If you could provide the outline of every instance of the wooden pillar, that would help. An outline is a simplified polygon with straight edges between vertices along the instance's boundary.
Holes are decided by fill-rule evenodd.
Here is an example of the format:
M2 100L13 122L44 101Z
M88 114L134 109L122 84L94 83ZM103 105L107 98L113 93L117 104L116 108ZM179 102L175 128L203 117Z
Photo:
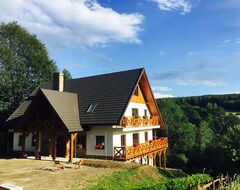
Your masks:
M159 157L159 167L161 170L161 153L163 152L160 152L158 153Z
M37 131L35 137L36 137L35 142L35 159L38 159L39 157L39 131ZM33 133L33 135L34 135L34 134Z
M21 153L21 157L24 158L25 152L25 144L26 132L22 132L22 137L21 142L22 140L21 144L22 142Z
M52 158L54 162L56 160L57 146L57 140L55 135L52 140Z
M155 153L152 154L153 160L153 166L156 166L156 157Z
M49 141L49 157L53 156L52 155L52 138L50 136Z
M71 140L67 139L66 144L66 150L65 157L68 158L69 158L70 150L70 141Z
M164 170L166 170L166 150L164 150Z
M75 145L74 141L76 137L77 133L71 133L70 136L70 147L69 160L70 164L73 160L74 150L74 145Z

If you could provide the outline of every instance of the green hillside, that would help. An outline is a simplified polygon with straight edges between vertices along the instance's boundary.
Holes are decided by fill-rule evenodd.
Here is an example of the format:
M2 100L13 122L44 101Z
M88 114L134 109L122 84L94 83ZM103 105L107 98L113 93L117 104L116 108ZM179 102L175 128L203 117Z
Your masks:
M190 97L172 98L156 99L165 124L166 130L158 132L159 136L165 135L168 136L169 142L169 148L167 154L168 165L175 168L179 168L189 173L201 173L204 171L214 176L228 173L232 175L240 172L239 168L240 162L240 94L227 94L225 95L211 95Z
M86 189L93 190L116 189L120 190L131 189L145 189L168 190L166 189L176 190L187 189L189 183L190 184L197 185L198 183L202 183L207 180L211 180L211 176L204 174L199 174L188 176L180 170L173 169L169 169L165 171L163 170L159 170L156 168L149 166L142 166L137 168L131 169L127 169L116 172L110 175L103 176L97 181L92 181L93 185ZM79 189L77 186L75 189Z

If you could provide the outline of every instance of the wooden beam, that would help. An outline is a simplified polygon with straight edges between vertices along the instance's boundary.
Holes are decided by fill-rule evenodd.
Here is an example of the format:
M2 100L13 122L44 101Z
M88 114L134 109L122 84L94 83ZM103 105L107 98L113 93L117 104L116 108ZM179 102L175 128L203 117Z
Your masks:
M164 170L166 170L166 149L164 149Z
M35 147L35 159L39 159L39 147L40 141L39 143L40 135L38 130L36 133Z
M159 157L159 167L161 170L161 152L158 153Z
M67 139L66 144L66 150L65 157L68 158L69 158L70 150L70 141L71 140Z
M49 141L49 157L53 156L52 155L52 146L53 142L52 144L52 138L50 136Z
M69 157L69 161L71 164L73 160L74 150L74 143L75 145L74 141L77 135L77 133L71 133L70 136L70 152Z

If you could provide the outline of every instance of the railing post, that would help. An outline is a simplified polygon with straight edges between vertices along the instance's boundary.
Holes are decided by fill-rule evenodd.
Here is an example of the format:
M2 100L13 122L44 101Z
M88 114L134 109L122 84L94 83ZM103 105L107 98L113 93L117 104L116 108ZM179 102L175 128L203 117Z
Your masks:
M192 190L192 186L193 185L189 184L187 190Z
M213 188L213 190L215 190L215 183L214 178L212 182Z

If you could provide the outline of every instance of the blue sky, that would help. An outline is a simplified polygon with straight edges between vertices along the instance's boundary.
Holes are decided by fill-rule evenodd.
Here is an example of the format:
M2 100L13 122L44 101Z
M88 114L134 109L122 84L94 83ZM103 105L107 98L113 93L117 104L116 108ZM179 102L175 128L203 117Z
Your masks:
M15 20L29 31L35 34L47 47L50 57L55 60L60 70L67 68L74 78L94 75L138 68L145 68L156 98L163 97L177 97L212 94L235 93L240 93L240 41L240 0L113 0L9 0L0 2L0 22L7 22Z

